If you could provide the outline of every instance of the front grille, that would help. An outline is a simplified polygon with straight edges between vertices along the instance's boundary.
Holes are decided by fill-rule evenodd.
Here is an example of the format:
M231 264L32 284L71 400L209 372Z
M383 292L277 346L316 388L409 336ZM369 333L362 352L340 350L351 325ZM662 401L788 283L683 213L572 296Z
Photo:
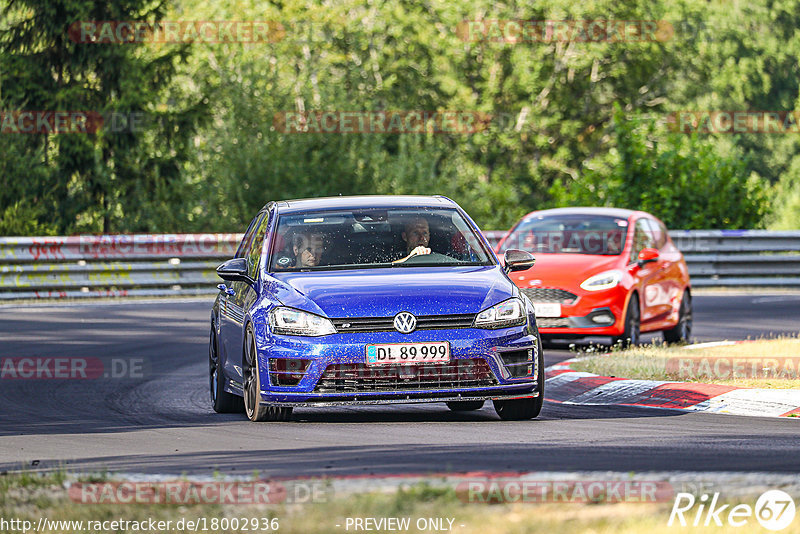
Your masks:
M527 288L520 291L533 302L555 302L563 304L571 304L577 299L577 295L565 290L554 288Z
M361 317L357 318L335 318L331 320L338 333L369 332L394 331L394 317ZM471 328L476 314L455 314L453 315L439 315L417 316L416 330L437 329L450 329Z
M336 364L328 366L319 381L314 392L327 394L402 391L423 389L428 390L441 390L457 388L471 388L498 385L498 382L486 361L482 359L458 359L447 363L433 364L370 366L362 363L354 364Z
M571 326L568 318L537 318L536 321L538 328L570 328Z

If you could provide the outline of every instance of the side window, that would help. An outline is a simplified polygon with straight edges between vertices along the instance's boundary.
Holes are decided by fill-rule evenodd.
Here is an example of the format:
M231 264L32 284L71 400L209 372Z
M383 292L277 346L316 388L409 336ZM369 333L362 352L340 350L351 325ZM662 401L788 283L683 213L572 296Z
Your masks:
M646 219L638 219L635 224L633 245L631 253L631 263L636 261L640 252L645 248L653 248L655 244L652 231L651 231Z
M660 250L663 248L666 243L666 234L664 230L663 226L656 221L651 219L647 219L647 222L650 228L651 233L656 248Z
M258 223L250 248L247 254L248 264L248 273L251 278L257 279L258 275L258 270L263 248L263 245L268 227L270 218L265 214Z
M663 237L663 245L661 246L666 246L666 245L669 240L669 235L668 231L663 223L658 222L657 224L660 230Z
M237 258L241 258L246 257L251 242L256 229L260 220L263 215L263 212L260 212L251 222L246 231L234 257Z

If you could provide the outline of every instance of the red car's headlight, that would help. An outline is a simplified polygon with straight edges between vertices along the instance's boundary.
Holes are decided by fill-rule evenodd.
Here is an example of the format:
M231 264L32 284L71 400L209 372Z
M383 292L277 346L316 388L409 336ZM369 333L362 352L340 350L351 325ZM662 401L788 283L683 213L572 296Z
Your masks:
M581 288L588 291L598 291L612 288L618 285L622 279L623 275L622 271L616 269L603 272L590 277L580 284Z

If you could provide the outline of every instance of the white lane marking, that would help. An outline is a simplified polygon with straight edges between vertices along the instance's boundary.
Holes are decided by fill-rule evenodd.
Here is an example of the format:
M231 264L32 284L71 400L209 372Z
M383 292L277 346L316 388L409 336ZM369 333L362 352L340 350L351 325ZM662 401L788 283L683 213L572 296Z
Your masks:
M684 346L683 349L690 350L709 348L724 346L728 346L738 344L742 342L738 341L729 341L720 341L700 343Z
M776 417L795 409L800 405L800 390L796 389L775 390L763 389L737 389L709 399L709 411L728 414Z
M4 303L0 304L0 311L10 310L26 312L41 309L64 308L84 307L85 308L94 307L136 305L168 304L177 303L208 303L210 306L214 301L214 295L209 296L181 297L173 297L138 299L131 299L127 300L123 298L119 300L101 300L74 302L38 302L30 304L8 303Z
M663 381L641 380L616 380L587 391L573 398L569 399L569 403L584 404L626 404L641 401L643 394L654 389L659 386L671 382Z
M596 377L599 376L591 373L579 372L567 372L546 379L546 383L551 387L555 387L577 380L581 378L592 377Z
M771 296L755 298L750 301L755 304L775 302L791 301L796 300L800 300L800 295L785 295L781 296Z

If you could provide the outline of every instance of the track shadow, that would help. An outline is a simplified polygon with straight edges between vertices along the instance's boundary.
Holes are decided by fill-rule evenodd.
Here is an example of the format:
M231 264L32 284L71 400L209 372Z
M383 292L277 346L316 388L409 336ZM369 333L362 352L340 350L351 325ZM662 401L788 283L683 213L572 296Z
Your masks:
M705 471L798 472L793 436L766 436L743 435L735 439L701 434L690 439L680 436L655 440L618 440L611 443L600 441L590 445L548 441L533 432L524 443L477 443L453 445L437 445L417 443L251 450L230 450L162 455L106 456L70 461L42 461L35 467L37 471L64 470L77 473L105 471L113 473L145 473L201 475L252 475L256 470L261 478L290 477L463 473L480 471L505 473L541 471ZM0 466L4 470L31 470L29 466L8 464Z
M367 425L392 423L413 425L420 424L450 424L455 425L481 423L522 425L533 424L541 420L594 420L673 417L687 414L682 411L619 406L583 406L546 402L539 418L529 421L502 422L494 411L491 402L487 402L483 409L470 412L452 412L442 403L419 405L299 408L295 409L292 415L291 424L322 424L334 426L338 424L355 423ZM190 412L179 416L169 417L163 414L130 414L124 417L117 413L74 414L61 418L57 413L44 418L6 417L0 418L0 437L20 435L62 435L133 432L141 430L210 427L234 424L252 425L243 414L216 414L208 408L204 411Z

